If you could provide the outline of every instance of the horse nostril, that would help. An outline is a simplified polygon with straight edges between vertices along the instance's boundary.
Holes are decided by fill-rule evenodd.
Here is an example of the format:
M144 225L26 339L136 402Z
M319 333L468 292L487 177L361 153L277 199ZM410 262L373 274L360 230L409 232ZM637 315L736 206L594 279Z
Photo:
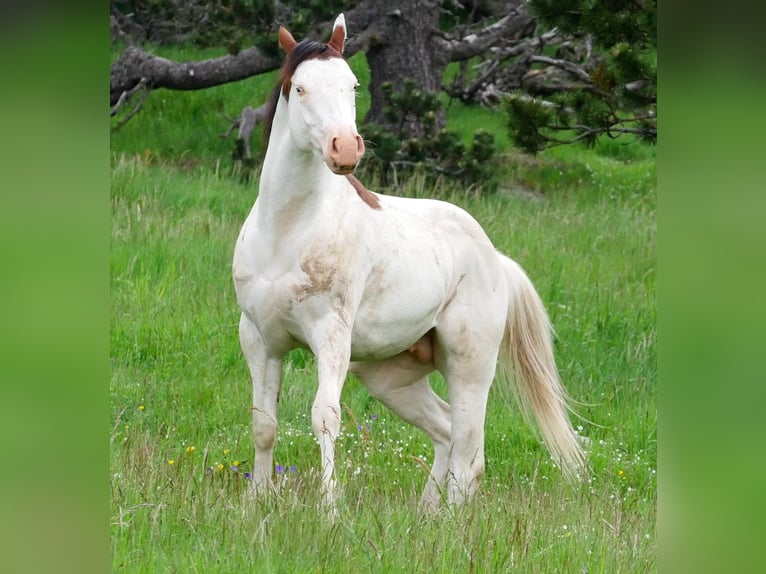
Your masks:
M335 173L351 173L355 169L364 153L365 149L363 139L356 133L343 133L340 135L331 137L328 142L325 154L325 158L328 165Z

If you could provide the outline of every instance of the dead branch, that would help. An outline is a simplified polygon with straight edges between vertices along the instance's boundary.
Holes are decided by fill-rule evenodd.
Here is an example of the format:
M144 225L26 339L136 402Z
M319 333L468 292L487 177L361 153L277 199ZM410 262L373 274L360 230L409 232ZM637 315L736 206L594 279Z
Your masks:
M276 69L281 65L282 59L281 55L266 55L260 49L253 47L237 53L195 62L177 62L147 53L135 46L129 46L112 65L110 71L110 105L115 105L124 93L131 90L143 79L149 89L164 88L174 90L196 90L236 81Z
M532 34L536 25L534 18L528 14L523 6L519 6L512 12L493 24L461 37L443 36L437 39L445 56L451 61L463 61L482 54L492 47L504 42L517 41Z
M223 138L228 138L234 128L238 128L238 133L237 137L238 147L243 147L243 157L247 159L251 158L250 142L255 126L262 122L267 113L267 104L263 104L257 108L246 106L236 118L230 120L230 124L227 131L219 136Z
M137 91L146 88L147 83L146 78L141 78L139 82L132 88L122 93L117 101L110 111L110 116L112 117L116 115L127 101L130 101Z
M130 90L123 92L118 101L109 113L111 117L115 116L126 103L132 100L137 93L141 93L136 100L133 109L120 120L112 129L112 131L117 131L127 123L140 109L150 90L147 86L146 78L142 78L136 86Z
M556 45L560 47L569 46L569 41L555 28L539 36L508 41L488 49L485 58L474 66L475 77L468 81L464 75L457 77L451 85L443 88L450 96L467 102L471 101L489 105L497 103L505 94L524 87L530 78L529 73L538 75L539 71L532 71L533 58L539 57L545 46Z
M572 62L565 60L552 58L542 55L531 55L531 61L534 62L545 63L563 70L588 85L593 84L590 75L580 67Z

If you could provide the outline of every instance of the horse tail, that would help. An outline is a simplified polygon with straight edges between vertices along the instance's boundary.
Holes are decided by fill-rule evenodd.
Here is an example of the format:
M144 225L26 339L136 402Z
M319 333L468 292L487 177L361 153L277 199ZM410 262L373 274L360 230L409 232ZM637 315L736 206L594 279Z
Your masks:
M568 416L568 398L560 380L553 353L552 330L546 310L531 281L519 265L511 259L501 256L504 261L509 288L509 303L506 328L500 353L499 365L501 372L509 382L514 395L528 423L535 417L544 442L555 461L569 480L580 477L587 464L585 455L575 434Z

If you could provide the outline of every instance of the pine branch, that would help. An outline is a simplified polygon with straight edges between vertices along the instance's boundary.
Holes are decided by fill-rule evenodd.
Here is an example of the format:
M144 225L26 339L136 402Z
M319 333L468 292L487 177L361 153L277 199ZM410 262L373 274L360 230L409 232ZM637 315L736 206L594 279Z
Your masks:
M594 127L581 124L575 125L564 125L556 124L541 126L545 129L559 131L580 131L578 135L569 139L560 139L538 132L543 139L550 143L549 147L555 147L561 145L567 145L579 141L604 135L614 139L624 134L634 134L655 139L657 135L656 127L645 129L626 126L620 127L615 126L630 121L634 121L654 119L654 116L642 116L625 120L621 120L617 123L604 126Z

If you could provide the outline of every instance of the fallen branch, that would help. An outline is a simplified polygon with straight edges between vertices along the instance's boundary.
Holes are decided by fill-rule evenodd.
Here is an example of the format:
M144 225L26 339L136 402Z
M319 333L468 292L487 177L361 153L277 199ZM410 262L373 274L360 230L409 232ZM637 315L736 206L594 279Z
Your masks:
M149 89L164 88L174 90L193 90L211 87L244 79L276 69L282 64L281 55L266 55L260 49L253 47L237 53L195 62L177 62L161 57L148 54L137 47L130 45L112 65L110 71L110 105L115 105L123 94L131 90L143 80Z
M136 86L130 90L123 92L115 105L110 112L110 117L115 116L120 110L126 102L131 101L136 93L140 92L140 96L136 101L133 109L116 124L111 131L117 131L127 123L140 109L150 90L147 86L146 78L142 78Z
M138 84L129 90L123 92L115 104L110 111L110 117L115 116L119 112L123 105L133 97L137 91L146 88L147 83L146 78L141 78Z
M246 106L242 111L239 116L233 119L227 118L231 122L225 134L219 134L223 138L228 138L234 128L238 128L237 143L243 147L243 158L250 159L251 157L250 142L255 126L262 122L267 113L267 105L263 104L257 108Z

